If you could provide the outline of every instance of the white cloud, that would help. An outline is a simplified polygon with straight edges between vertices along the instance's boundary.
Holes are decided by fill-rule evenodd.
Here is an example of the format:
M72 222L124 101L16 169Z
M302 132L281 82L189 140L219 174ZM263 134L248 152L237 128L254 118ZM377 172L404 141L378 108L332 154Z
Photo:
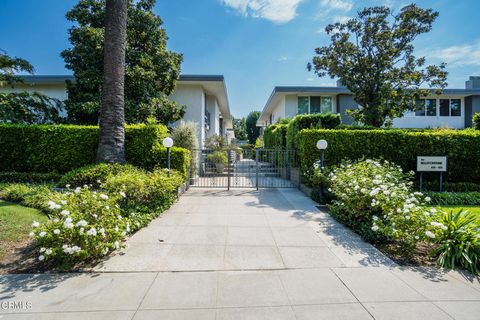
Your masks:
M245 16L251 16L257 18L261 18L278 23L285 23L294 19L297 14L297 6L304 0L222 0L222 3L227 6L236 10Z
M452 46L436 50L426 55L430 58L437 59L443 62L445 62L452 66L462 66L469 65L480 66L480 41L478 41L474 44L469 44Z
M335 16L334 18L333 16L333 21L336 22L345 23L350 19L352 18L348 16Z
M288 57L286 56L282 56L278 58L278 60L279 62L283 62L288 60Z
M353 2L346 0L322 0L321 3L322 7L326 8L328 10L333 10L350 11L353 7Z

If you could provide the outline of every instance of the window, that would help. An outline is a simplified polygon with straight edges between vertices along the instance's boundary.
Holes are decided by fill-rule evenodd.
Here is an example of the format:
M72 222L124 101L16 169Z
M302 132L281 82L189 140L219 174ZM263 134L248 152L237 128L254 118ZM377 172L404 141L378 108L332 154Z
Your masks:
M319 96L313 97L314 96L310 97L310 113L320 113L321 111L321 97L317 97Z
M307 114L309 110L309 97L305 96L300 96L302 97L298 97L298 114Z
M461 116L461 99L440 99L440 116Z
M450 102L450 108L451 116L461 116L461 100L459 99L451 99Z
M332 97L310 96L298 96L298 114L329 113L333 112L332 111L333 100Z
M437 100L435 99L420 99L416 101L415 116L436 116L437 114Z
M331 113L332 111L332 98L330 97L322 97L321 100L321 113Z
M440 99L440 116L449 116L449 99Z

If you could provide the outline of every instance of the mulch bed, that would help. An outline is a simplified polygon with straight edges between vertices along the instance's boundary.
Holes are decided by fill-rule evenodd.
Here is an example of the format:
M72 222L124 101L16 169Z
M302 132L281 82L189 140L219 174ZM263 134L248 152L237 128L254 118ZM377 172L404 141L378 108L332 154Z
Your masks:
M393 243L375 243L374 246L392 260L398 264L402 266L435 266L435 258L431 257L429 254L434 247L432 245L428 245L424 243L419 243L416 248L415 252L411 258L407 258L402 256L402 252L400 248L397 244Z

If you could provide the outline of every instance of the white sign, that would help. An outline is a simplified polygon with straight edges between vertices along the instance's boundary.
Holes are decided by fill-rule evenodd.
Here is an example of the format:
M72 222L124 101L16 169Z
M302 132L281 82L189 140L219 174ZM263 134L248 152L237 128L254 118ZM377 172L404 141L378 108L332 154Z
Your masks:
M420 172L446 172L447 170L447 157L445 156L418 156L417 159L417 171Z

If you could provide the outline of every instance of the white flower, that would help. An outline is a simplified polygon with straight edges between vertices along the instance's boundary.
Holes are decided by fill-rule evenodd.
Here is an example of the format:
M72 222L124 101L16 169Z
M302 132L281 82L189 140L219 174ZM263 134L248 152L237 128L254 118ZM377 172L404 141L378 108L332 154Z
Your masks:
M434 237L435 239L435 235L430 231L426 231L425 234L426 236L433 239Z
M99 185L101 182L101 180L96 180L96 181Z
M117 219L120 220L122 220L122 216L121 215L117 215Z
M51 255L52 253L52 249L46 249L45 254L47 255Z
M61 208L61 205L57 204L56 203L52 201L48 201L48 204L47 202L49 209L51 209L52 210Z
M73 191L78 194L79 193L81 192L81 188L79 187L78 187Z
M97 234L97 232L95 228L92 228L88 230L87 233L88 236L96 236Z
M102 254L105 255L107 254L109 250L108 247L106 247L102 250Z
M56 235L60 234L60 230L58 229L56 229L52 232Z
M408 215L404 217L407 219L405 220L410 220L411 217Z
M81 220L77 222L76 226L79 227L84 227L88 225L88 222L84 220Z
M43 261L45 258L45 256L44 255L40 255L38 258L39 261Z
M85 229L82 227L79 229L79 233L82 234L83 234Z
M44 237L46 234L46 232L44 231L40 232L39 235L40 237Z
M431 198L427 196L426 198L425 196L425 201L428 202L432 201L431 200Z
M120 245L119 241L115 241L114 244L114 248L117 249L121 246Z
M110 208L108 205L104 207L107 209L108 211Z
M373 225L371 228L372 231L378 231L379 227L377 225Z
M65 200L61 200L60 202L62 205L66 205L67 203Z
M29 237L32 237L36 234L34 232L30 232L29 235Z
M59 213L63 216L67 216L71 213L67 210L63 210Z
M125 192L121 191L118 193L124 198L126 198L126 196Z
M71 185L70 184L66 184L66 188L70 188Z
M53 219L54 223L58 223L59 221L59 219L57 218L55 218Z
M40 248L39 252L41 253L45 252L46 248L42 247L43 248Z
M103 200L107 200L110 198L105 194L100 194L100 198L102 198Z
M430 211L432 213L436 213L437 212L436 208L431 208Z
M129 233L130 231L130 227L129 223L127 223L126 228L126 232Z
M31 224L32 228L36 228L40 226L40 223L36 221L33 221L32 226Z
M376 220L377 222L378 218L377 216L373 216L372 218L375 222Z
M105 236L105 229L104 228L100 228L99 231L99 233L103 236Z
M92 215L96 220L98 217L98 215L96 214L92 214Z

